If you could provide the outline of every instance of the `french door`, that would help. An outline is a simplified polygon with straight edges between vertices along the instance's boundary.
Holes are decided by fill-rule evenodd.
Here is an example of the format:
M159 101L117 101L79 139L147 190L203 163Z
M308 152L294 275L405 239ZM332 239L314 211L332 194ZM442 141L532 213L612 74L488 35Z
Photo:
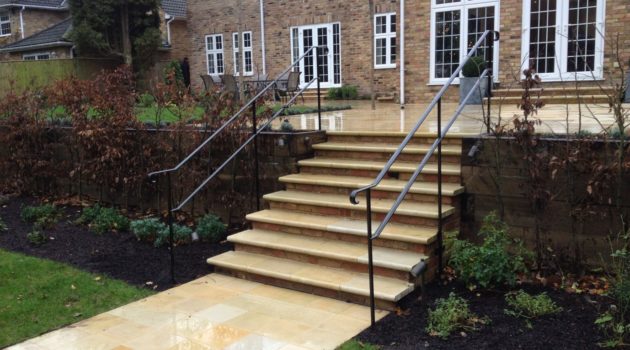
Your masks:
M301 60L297 66L300 72L300 87L304 87L309 82L314 79L317 73L317 66L319 66L320 77L320 83L323 88L337 87L341 86L340 43L340 27L339 23L334 23L330 24L323 24L295 27L291 28L292 61L294 62L312 47L317 46L325 46L328 50L314 50L310 52ZM316 88L315 83L309 87Z
M599 79L603 78L604 22L605 0L523 0L523 30L522 61L525 67L533 66L542 79L550 81Z

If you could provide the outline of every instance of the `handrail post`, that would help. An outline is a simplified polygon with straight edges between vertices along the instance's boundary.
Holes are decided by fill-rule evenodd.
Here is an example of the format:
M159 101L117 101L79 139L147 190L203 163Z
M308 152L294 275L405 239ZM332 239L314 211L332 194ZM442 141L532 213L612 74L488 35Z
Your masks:
M172 209L173 209L172 186L171 173L167 173L167 192L168 190L167 198L167 202L168 210L167 217L169 229L169 243L170 263L170 267L171 281L174 286L175 282L176 284L174 268L175 270L174 247L173 214Z
M318 117L318 128L320 132L322 130L321 107L321 98L320 69L319 58L320 50L325 50L320 47L315 47L315 59L314 61L316 65L317 90L317 95Z
M372 227L372 220L371 197L371 191L369 188L366 192L367 223L367 234L368 256L368 270L369 280L370 302L371 322L371 326L374 326L375 322L375 307L374 284L373 261L373 250Z
M255 187L256 203L256 207L257 211L260 211L260 190L259 167L258 143L257 134L256 101L254 100L252 104L252 130L254 137L253 143L254 153L254 160L255 164L254 167Z
M494 44L495 40L494 32L492 32L491 35L487 35L485 40L486 40L485 60L488 69L490 69L490 73L487 77L488 81L487 92L487 118L483 117L486 119L486 130L489 135L491 128L490 124L491 122L491 101L492 97L493 71L493 66Z
M443 229L442 206L442 136L442 99L440 98L437 104L437 116L438 142L438 160L437 175L438 197L438 230L437 234L438 248L438 265L437 278L441 274L443 266Z

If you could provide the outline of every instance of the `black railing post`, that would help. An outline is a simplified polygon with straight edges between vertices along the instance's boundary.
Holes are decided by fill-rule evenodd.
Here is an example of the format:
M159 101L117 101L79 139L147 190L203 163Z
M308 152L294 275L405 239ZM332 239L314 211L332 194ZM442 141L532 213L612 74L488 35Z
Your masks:
M437 104L437 116L438 142L438 160L437 175L438 197L438 230L437 234L438 246L438 266L437 277L439 277L442 271L443 265L443 231L442 208L442 136L442 108L441 97Z
M176 283L174 270L175 270L174 245L173 217L173 210L172 187L171 174L167 172L167 182L168 180L167 189L168 192L167 197L167 202L168 210L167 217L169 229L169 243L170 263L170 267L171 281L173 285Z
M366 190L367 225L367 234L368 256L368 268L369 282L370 300L371 322L371 326L374 326L375 322L375 305L374 286L373 263L373 250L372 227L372 221L371 198L371 189Z
M495 37L494 32L490 32L486 37L486 43L485 58L487 67L490 71L487 77L488 80L487 85L487 107L486 130L489 135L491 129L491 102L492 98L493 72L493 64L494 47Z
M319 47L315 47L315 61L314 59L316 66L317 88L317 95L318 117L318 128L321 132L322 129L321 116L321 91L320 76L321 78L320 71L320 67L319 58L320 50L324 50Z
M256 101L254 100L252 104L252 130L254 137L254 160L255 164L254 167L255 187L256 203L256 207L257 211L260 211L260 189L259 168L259 164L258 145L257 134Z

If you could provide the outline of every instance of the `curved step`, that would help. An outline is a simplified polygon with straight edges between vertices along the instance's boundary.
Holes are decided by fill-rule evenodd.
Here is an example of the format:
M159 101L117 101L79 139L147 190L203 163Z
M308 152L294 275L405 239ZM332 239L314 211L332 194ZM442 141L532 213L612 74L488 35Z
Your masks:
M331 158L323 157L318 157L314 158L298 161L298 165L302 167L335 168L340 169L351 169L362 170L379 171L383 169L387 162L383 161L374 161L354 159ZM418 168L418 163L414 162L395 162L391 169L392 172L399 172L412 173ZM461 173L461 166L452 164L443 164L442 171L444 175L452 175L459 176ZM430 174L437 174L437 164L427 164L421 173Z
M399 145L389 144L367 143L355 143L333 142L322 143L313 145L313 150L338 151L368 152L377 153L394 153L397 149ZM403 154L425 154L429 152L430 148L429 146L419 145L409 145L403 149ZM458 156L462 154L461 146L444 145L442 148L442 155Z
M287 183L325 186L332 187L341 187L351 189L359 188L370 184L373 180L373 178L349 176L342 176L318 174L295 174L283 176L279 178L280 182ZM410 193L434 195L438 195L437 183L421 182L416 182L411 186ZM401 192L404 187L407 183L407 181L391 179L385 179L374 189L378 190L392 192ZM448 196L455 196L464 192L464 187L453 183L443 183L442 188L443 195Z
M293 191L279 191L262 196L265 200L273 202L282 202L287 203L309 205L321 207L338 208L359 211L366 211L365 204L353 205L349 200L348 195L328 194ZM401 215L433 219L439 219L437 204L411 202L403 202L397 209L396 214ZM378 213L388 213L394 203L394 199L382 199L372 199L372 211ZM455 212L455 208L448 205L442 205L442 217L445 218Z
M230 251L208 259L207 262L212 265L231 270L283 280L295 283L308 285L361 296L369 296L369 283L367 274L352 272L334 268L320 266L296 261L237 251ZM395 303L414 290L414 284L395 279L374 275L375 298Z
M254 229L241 232L228 237L228 241L237 244L241 244L296 253L312 256L363 264L368 264L368 257L367 246L364 244L352 243L335 240L297 235L280 232ZM373 262L375 266L401 271L408 272L423 259L428 259L425 255L418 253L382 247L373 247Z
M409 132L383 131L326 131L327 135L338 136L355 136L378 137L398 137L403 138L407 136ZM445 138L453 138L455 139L469 137L476 137L480 134L476 133L462 133L450 132L445 135ZM437 133L424 132L418 132L414 134L414 137L425 138L435 138L437 135Z
M354 220L347 218L314 215L290 211L278 210L265 210L249 214L246 217L249 222L258 222L277 225L283 225L307 229L332 232L357 236L366 237L367 231L365 220ZM436 229L421 227L390 222L381 234L381 238L391 240L420 244L429 244L435 241L436 237ZM375 220L372 225L375 229L381 223Z

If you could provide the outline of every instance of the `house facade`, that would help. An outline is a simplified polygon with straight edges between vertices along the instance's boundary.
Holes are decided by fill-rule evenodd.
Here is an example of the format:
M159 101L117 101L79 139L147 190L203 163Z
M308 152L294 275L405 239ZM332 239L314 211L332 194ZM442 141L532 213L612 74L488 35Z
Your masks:
M200 74L237 74L244 65L244 75L268 74L274 78L312 46L325 45L329 51L318 60L322 69L322 87L356 85L362 95L369 94L373 69L375 92L380 96L389 96L400 102L422 102L433 97L484 31L489 29L499 31L502 36L494 51L495 81L502 87L512 84L519 79L523 68L533 65L546 83L590 85L597 84L619 71L619 64L627 69L630 54L630 1L622 0L374 0L375 9L374 21L370 17L368 1L288 0L188 0L191 73L195 87L201 88ZM303 84L315 75L315 60L311 57L298 63ZM621 58L618 64L615 52L618 45ZM452 89L450 98L455 98L458 89ZM235 45L240 38L242 45Z

